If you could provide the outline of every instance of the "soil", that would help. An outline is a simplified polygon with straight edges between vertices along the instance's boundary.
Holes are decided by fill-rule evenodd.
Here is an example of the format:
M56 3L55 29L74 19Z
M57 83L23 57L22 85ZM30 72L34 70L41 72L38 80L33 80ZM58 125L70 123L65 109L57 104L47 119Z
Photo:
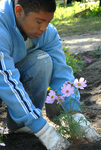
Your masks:
M74 39L70 37L67 37L67 39L70 39L71 38L69 45L70 49L73 53L78 52L80 57L84 57L85 56L91 59L91 63L87 62L82 71L79 75L76 75L77 78L82 77L84 77L87 81L87 87L83 90L80 91L81 97L81 101L87 106L85 110L83 110L83 113L90 122L97 132L101 135L101 60L98 59L101 58L101 56L99 55L97 55L92 51L99 46L97 42L96 44L98 45L93 44L95 46L91 48L93 49L89 49L89 46L88 47L88 49L86 45L86 51L84 48L83 50L82 42L84 42L86 44L85 39L87 39L89 36L91 40L87 40L87 45L89 45L92 43L92 37L93 39L95 34L95 42L98 38L100 41L99 34L98 32L96 35L95 32L91 35L75 35L75 39ZM0 150L46 150L46 149L40 141L34 135L24 134L18 133L20 134L8 134L7 137L8 138L4 137L3 141L5 142L6 146L4 147L0 147ZM71 145L68 149L69 150L101 150L101 141L91 144L89 142L88 144L76 143ZM7 108L5 104L3 102L0 108L0 121L3 121L5 124L6 126L6 112ZM48 121L54 124L47 116L46 113L45 108L44 106L43 115ZM80 36L84 37L83 39L82 37L81 47L82 51L80 51L80 44L77 49L77 46L80 38L80 40L81 40ZM76 45L74 50L74 47L70 47L72 39L76 41L75 42L71 44L75 44ZM65 41L65 43L66 45L66 36L65 39L61 39ZM73 52L72 50L73 48Z

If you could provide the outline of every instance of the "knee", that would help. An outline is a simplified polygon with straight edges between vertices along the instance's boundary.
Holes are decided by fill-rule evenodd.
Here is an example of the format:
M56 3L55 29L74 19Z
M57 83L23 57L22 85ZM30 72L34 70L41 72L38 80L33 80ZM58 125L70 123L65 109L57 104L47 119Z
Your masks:
M25 59L21 61L15 66L19 69L20 75L20 79L23 83L29 80L30 79L36 79L34 78L40 79L42 77L48 79L50 79L52 74L53 66L52 60L49 54L41 50L37 50L33 52L28 54L26 58L23 58Z

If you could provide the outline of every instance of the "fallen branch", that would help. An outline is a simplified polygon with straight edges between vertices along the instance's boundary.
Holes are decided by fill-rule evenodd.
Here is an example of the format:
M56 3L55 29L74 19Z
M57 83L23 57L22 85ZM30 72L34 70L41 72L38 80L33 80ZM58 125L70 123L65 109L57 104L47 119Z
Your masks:
M77 18L81 16L84 15L88 12L92 12L91 11L90 8L86 9L80 12L75 14L75 15L72 17Z

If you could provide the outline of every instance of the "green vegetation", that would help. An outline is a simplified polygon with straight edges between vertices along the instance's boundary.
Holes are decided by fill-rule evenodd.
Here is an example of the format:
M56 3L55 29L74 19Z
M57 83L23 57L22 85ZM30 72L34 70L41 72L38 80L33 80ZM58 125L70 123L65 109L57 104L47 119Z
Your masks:
M97 31L101 30L101 8L99 6L99 2L91 3L92 4L88 3L89 4L84 3L80 4L80 2L75 2L67 6L57 4L57 8L55 13L54 18L51 22L57 29L60 36L64 35L79 34L87 32ZM85 13L81 13L81 15L77 17L74 17L74 15L86 9L88 9L90 10Z
M101 57L101 50L100 46L92 52L95 54L96 54L96 55Z
M66 59L66 61L67 65L71 66L73 70L73 71L77 76L82 70L82 69L86 63L85 62L83 59L85 58L80 57L78 54L72 55L70 51L69 52L69 48L63 48Z
M63 137L68 138L69 138L70 142L72 143L76 142L74 141L83 137L81 136L85 136L86 133L84 129L83 131L82 128L80 124L80 122L85 122L86 124L86 120L85 120L81 117L79 121L78 122L74 121L73 116L72 118L72 113L69 113L65 111L64 112L60 112L62 113L58 116L55 116L53 120L58 122L58 126L56 128L57 130Z

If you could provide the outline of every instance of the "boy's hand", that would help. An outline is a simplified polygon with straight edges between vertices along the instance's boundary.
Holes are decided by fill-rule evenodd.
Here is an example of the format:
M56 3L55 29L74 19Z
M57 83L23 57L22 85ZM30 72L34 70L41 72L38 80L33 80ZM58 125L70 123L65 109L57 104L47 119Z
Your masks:
M101 140L101 137L95 130L92 126L90 122L86 119L84 115L80 113L77 113L72 115L74 120L75 121L80 123L81 129L79 130L84 130L85 132L84 139L88 142L93 143L97 141Z
M46 147L48 150L66 150L70 145L69 141L68 141L59 134L52 125L47 123L39 132L35 134L41 141Z

